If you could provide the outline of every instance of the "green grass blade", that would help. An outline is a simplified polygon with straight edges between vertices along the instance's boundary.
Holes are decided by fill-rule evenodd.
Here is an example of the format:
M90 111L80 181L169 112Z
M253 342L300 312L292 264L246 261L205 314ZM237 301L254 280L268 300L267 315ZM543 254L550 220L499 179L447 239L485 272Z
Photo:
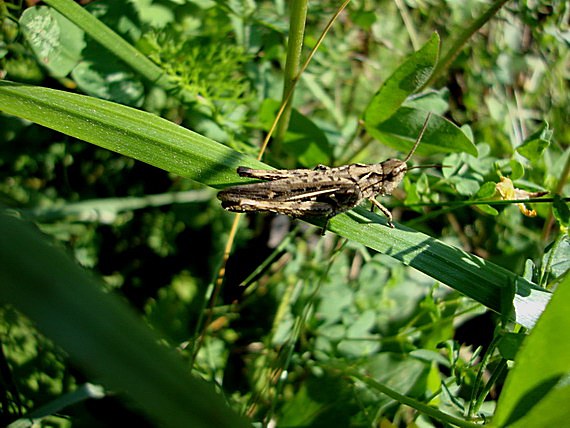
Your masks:
M62 412L66 408L90 399L99 399L105 397L105 392L103 386L87 383L80 386L73 391L65 394L52 401L37 408L23 417L9 424L7 428L28 428L36 426L41 426L42 418Z
M2 265L0 272L0 301L12 304L33 320L43 332L58 343L85 370L107 386L119 392L125 392L144 411L163 426L225 427L248 426L245 422L228 408L211 386L189 374L190 369L171 351L159 344L159 340L132 311L125 303L111 293L107 293L94 279L62 253L44 240L39 233L18 219L0 213L0 258Z
M90 97L44 88L12 83L3 81L0 85L0 111L20 117L110 150L136 159L187 178L215 187L243 181L234 172L239 165L246 165L252 167L264 167L262 163L254 160L216 142L152 114L117 104Z
M260 162L236 152L220 144L153 115L130 108L88 97L42 88L0 82L0 105L5 112L19 116L103 147L208 185L220 187L242 181L234 171L238 165L269 168ZM509 294L514 291L514 320L527 327L532 327L548 300L550 293L537 289L526 280L498 266L413 230L405 228L391 229L378 224L380 217L361 210L335 217L331 223L332 230L340 235L391 256L454 288L497 312L504 312L511 309L502 307Z

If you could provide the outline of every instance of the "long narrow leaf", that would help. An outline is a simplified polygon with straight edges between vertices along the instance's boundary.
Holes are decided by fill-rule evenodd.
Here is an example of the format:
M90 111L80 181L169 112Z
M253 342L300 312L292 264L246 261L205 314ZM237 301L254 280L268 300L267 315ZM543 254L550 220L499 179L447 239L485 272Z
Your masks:
M242 181L235 173L237 166L263 167L263 164L198 134L152 114L114 103L86 96L39 87L30 86L2 81L0 85L0 111L20 117L110 150L136 159L168 171L214 187Z
M570 332L567 327L570 321L568 302L570 298L570 275L566 275L558 285L551 302L537 326L525 340L517 355L515 367L509 374L505 383L504 390L500 397L494 421L496 427L508 426L521 427L544 426L562 426L566 424L570 415L568 404L570 397L570 386L567 381L570 370Z

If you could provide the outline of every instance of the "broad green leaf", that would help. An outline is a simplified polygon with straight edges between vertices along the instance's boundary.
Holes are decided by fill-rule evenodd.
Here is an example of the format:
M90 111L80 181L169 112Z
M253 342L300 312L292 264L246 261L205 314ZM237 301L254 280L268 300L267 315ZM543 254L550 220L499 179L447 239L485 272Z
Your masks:
M424 111L408 107L400 107L396 113L387 120L374 127L367 127L367 131L375 138L394 149L407 153L412 147L419 135L428 113ZM477 156L477 149L460 128L443 117L431 114L428 125L416 153L423 154L463 152Z
M552 279L561 277L570 270L570 237L566 234L561 234L557 239L546 248L546 252L542 260L543 270L550 274Z
M448 183L452 184L458 194L471 197L479 190L480 182L481 178L469 173L464 175L452 177L448 179Z
M186 129L153 115L127 107L88 97L49 89L15 84L7 82L0 82L0 108L5 112L27 119L92 143L208 185L216 187L244 182L235 172L237 166L244 165L256 168L270 168L264 164ZM501 311L501 293L515 284L517 288L514 319L525 326L531 327L549 298L549 293L534 288L533 284L498 266L414 230L402 227L392 229L385 226L386 220L361 208L331 219L331 230L341 235L399 260L454 288L497 312ZM312 220L313 224L321 224L320 220Z
M570 297L570 274L559 284L549 304L533 330L526 339L517 355L516 364L509 374L499 400L493 424L498 427L509 426L525 427L532 426L564 426L570 417L570 387L567 382L570 375L570 329L563 327L570 325L570 313L567 308Z
M39 328L59 345L89 374L111 389L124 392L144 411L162 426L169 427L195 426L200 427L223 426L228 427L247 426L244 420L230 410L211 385L190 375L189 368L174 352L161 345L158 338L122 299L104 290L101 284L57 249L29 225L13 217L0 212L0 259L2 263L0 270L0 301L13 305L35 322Z
M562 427L567 425L570 412L568 409L568 404L570 401L570 386L564 384L551 391L544 397L539 396L535 399L531 401L536 403L524 417L509 425L510 428L547 427Z
M489 205L485 204L483 205L477 205L477 208L488 215L497 216L499 213L496 209Z
M94 41L100 45L111 54L123 61L148 81L167 90L172 90L175 86L173 82L168 76L164 74L164 71L125 40L90 13L87 9L72 1L66 0L45 0L44 2L56 10L88 35Z
M487 199L491 198L495 195L496 191L496 182L485 182L479 189L475 195L474 199L476 200ZM477 209L478 209L485 213L496 217L499 213L496 209L489 205L485 204L486 205L477 205Z
M84 34L80 29L55 10L45 6L30 8L24 11L20 20L21 29L38 59L50 72L54 77L64 77L74 68L81 58L81 53L85 45Z
M403 106L415 108L421 110L429 111L438 115L444 115L449 109L449 88L443 88L439 90L430 90L416 95L412 98L408 98L403 104Z
M440 39L436 32L431 37L421 49L414 53L401 65L397 68L394 72L384 83L379 90L374 96L365 111L364 118L366 129L372 128L373 129L393 115L407 98L422 88L424 84L428 81L434 70L438 60Z
M337 348L338 353L352 359L373 354L378 352L380 348L379 338L371 337L370 340L362 340L363 337L370 337L374 328L376 324L376 318L377 314L373 310L369 309L360 314L357 320L349 326L343 339L338 343Z
M553 131L549 129L549 126L547 122L543 122L537 131L528 137L526 139L523 144L516 149L520 154L531 161L535 162L539 160L543 153L550 144L553 135Z
M514 361L517 353L526 335L519 333L506 333L500 340L498 344L498 348L502 357L506 359Z

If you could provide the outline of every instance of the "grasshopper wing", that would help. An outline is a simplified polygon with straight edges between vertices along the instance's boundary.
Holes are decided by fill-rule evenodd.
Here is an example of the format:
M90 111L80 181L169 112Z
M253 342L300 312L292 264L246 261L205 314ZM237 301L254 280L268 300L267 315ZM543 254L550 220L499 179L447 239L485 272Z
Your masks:
M281 213L297 217L304 216L331 216L351 208L358 204L362 198L360 190L351 180L332 180L312 173L313 177L298 177L294 179L282 179L266 182L234 186L230 187L219 192L218 197L221 201L224 209L237 212L256 211L267 211Z

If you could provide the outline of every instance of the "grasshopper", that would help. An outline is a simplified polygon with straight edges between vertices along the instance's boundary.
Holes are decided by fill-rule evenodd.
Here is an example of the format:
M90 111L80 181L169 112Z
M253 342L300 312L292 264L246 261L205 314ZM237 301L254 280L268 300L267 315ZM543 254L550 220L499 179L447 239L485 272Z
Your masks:
M319 165L312 169L272 170L257 170L241 166L236 169L239 176L258 179L266 181L249 184L232 186L219 192L217 196L221 200L223 209L234 212L252 212L257 211L284 214L294 217L325 217L325 223L322 229L323 236L331 217L351 209L358 205L366 198L372 203L372 212L376 206L387 218L389 226L393 228L392 215L389 210L376 200L377 196L390 195L402 180L408 169L407 162L416 150L427 127L429 114L413 147L404 160L391 159L375 164L364 164L358 163L335 167Z

